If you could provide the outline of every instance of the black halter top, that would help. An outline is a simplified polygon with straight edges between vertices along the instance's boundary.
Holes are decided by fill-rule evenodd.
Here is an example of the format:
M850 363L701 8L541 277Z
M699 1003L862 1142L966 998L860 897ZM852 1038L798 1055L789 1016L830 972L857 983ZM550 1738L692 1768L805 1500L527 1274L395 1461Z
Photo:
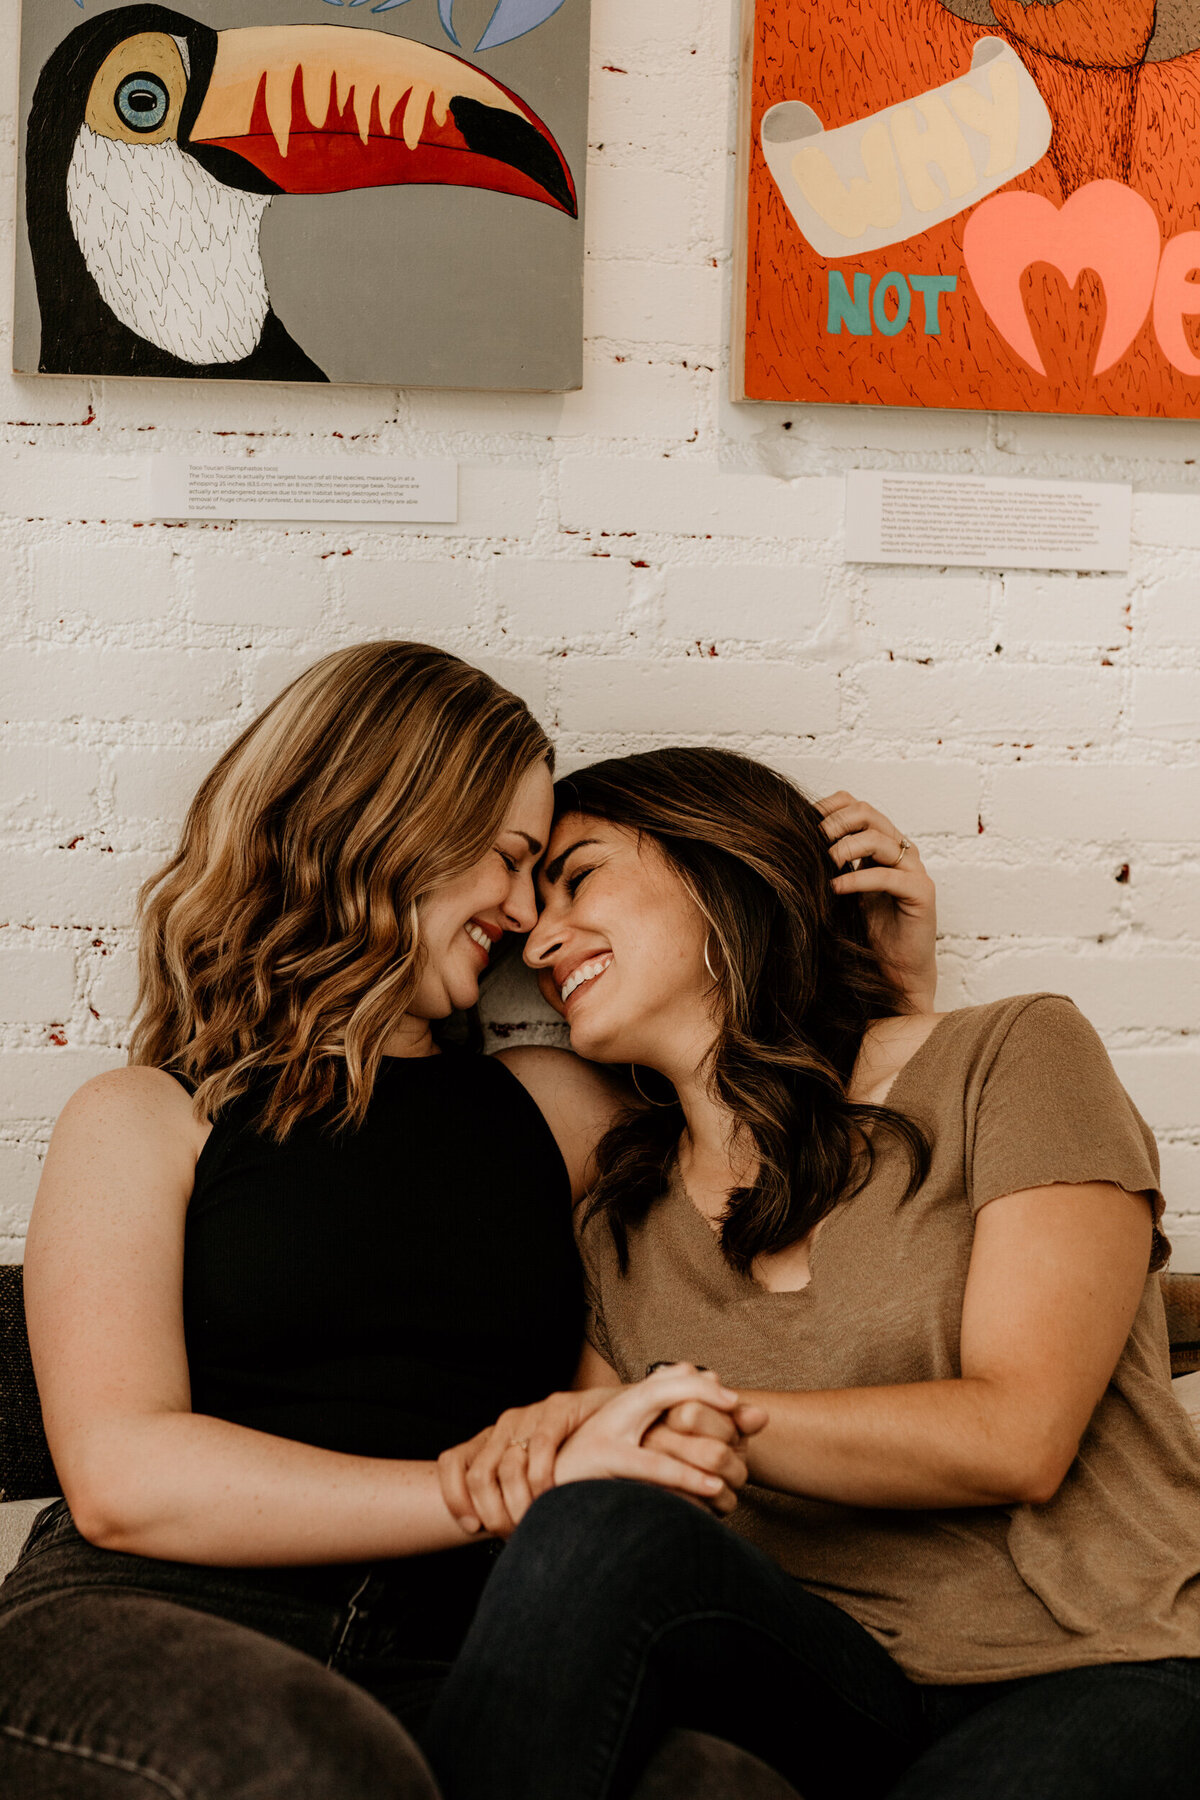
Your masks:
M184 1312L193 1410L331 1450L382 1457L428 1460L494 1421L501 1411L569 1385L582 1343L582 1285L572 1235L569 1178L550 1130L524 1087L494 1058L454 1051L429 1058L385 1060L362 1128L334 1135L325 1120L305 1120L280 1147L254 1129L261 1098L248 1095L218 1119L200 1155L185 1229Z

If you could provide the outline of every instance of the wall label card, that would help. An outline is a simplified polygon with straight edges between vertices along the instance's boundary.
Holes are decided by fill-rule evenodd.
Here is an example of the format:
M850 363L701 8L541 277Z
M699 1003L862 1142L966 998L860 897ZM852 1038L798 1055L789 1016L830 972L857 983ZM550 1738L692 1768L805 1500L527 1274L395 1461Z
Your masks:
M156 518L245 519L281 521L456 522L458 514L458 464L394 458L224 459L200 460L165 455L154 459L151 471L152 504Z
M984 477L929 476L854 470L847 479L845 561L854 562L995 568L1125 572L1130 564L1132 489L1128 484L1080 483Z

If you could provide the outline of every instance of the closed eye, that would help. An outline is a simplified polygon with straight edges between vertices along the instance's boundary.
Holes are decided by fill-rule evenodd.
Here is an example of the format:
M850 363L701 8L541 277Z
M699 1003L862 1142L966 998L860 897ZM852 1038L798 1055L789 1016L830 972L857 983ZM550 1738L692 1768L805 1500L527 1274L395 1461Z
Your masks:
M594 871L595 865L591 865L575 871L566 878L565 885L569 894L573 898L584 879Z
M497 853L500 857L506 869L510 874L514 874L518 872L518 862L502 850L497 848Z

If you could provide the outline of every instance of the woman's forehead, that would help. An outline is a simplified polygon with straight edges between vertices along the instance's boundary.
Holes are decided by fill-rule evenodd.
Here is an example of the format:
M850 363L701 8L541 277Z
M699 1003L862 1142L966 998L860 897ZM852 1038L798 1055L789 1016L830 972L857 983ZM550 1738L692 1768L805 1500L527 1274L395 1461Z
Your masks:
M638 840L639 834L636 830L575 808L556 812L545 859L547 866L554 857L560 857L575 841L600 842L610 845L620 841Z
M543 895L559 884L567 863L575 849L613 848L621 839L636 838L627 828L578 810L564 811L556 818L547 848L538 870L538 885Z
M556 805L550 842L552 847L556 840L565 840L565 835L578 827L599 828L605 823L574 808L561 808Z
M545 854L538 873L552 884L558 879L564 861L574 844L585 842L591 843L603 837L610 839L615 828L607 822L576 810L559 812L554 819Z

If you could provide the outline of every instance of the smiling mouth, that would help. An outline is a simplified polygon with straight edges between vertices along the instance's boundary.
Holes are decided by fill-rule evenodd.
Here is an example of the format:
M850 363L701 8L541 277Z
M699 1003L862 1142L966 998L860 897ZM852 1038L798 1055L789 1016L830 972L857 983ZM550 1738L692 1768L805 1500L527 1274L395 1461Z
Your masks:
M493 947L493 940L482 927L471 921L464 926L464 930L470 938L489 958Z
M560 990L560 1001L565 1005L568 1000L579 988L598 979L606 971L613 961L612 953L582 964L570 974Z

